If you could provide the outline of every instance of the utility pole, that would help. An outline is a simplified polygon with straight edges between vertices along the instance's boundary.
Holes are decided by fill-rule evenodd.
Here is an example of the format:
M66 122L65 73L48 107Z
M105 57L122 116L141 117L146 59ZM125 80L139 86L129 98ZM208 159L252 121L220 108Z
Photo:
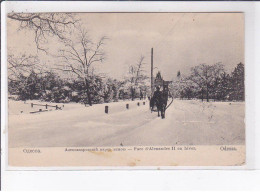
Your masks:
M151 97L153 95L154 91L154 87L153 84L154 86L153 75L153 48L151 48Z

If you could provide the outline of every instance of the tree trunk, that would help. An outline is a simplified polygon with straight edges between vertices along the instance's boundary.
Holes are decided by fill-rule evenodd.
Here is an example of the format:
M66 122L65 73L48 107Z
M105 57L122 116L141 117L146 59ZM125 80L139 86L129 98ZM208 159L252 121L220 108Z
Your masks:
M203 88L201 91L201 97L203 103Z
M207 88L206 92L207 102L209 102L209 98L208 85Z
M131 88L131 98L133 102L134 100L134 95L135 91L134 93L134 88Z
M86 91L88 100L88 103L91 107L92 105L92 99L91 98L89 85L88 80L85 78Z

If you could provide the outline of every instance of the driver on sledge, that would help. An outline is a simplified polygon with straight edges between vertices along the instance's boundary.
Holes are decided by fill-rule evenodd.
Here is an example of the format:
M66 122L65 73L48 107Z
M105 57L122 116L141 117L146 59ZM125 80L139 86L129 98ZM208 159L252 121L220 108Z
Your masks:
M158 85L156 88L156 92L155 90L153 97L154 97L155 102L159 102L161 98L162 94L161 90L160 92L160 88Z

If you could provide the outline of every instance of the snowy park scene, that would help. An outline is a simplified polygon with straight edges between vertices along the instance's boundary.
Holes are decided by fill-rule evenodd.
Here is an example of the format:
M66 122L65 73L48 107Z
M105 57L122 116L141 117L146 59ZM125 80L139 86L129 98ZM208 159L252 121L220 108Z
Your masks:
M242 13L16 13L12 12L7 14L7 52L8 88L8 144L10 148L29 147L108 147L131 146L163 146L186 145L245 145L245 132L244 35L244 17Z

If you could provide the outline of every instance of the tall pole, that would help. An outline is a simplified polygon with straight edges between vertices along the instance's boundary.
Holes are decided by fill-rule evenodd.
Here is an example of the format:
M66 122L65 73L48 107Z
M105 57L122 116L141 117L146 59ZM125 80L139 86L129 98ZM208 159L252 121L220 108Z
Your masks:
M153 79L153 48L151 48L151 95L152 97L154 91L153 82L154 84Z

